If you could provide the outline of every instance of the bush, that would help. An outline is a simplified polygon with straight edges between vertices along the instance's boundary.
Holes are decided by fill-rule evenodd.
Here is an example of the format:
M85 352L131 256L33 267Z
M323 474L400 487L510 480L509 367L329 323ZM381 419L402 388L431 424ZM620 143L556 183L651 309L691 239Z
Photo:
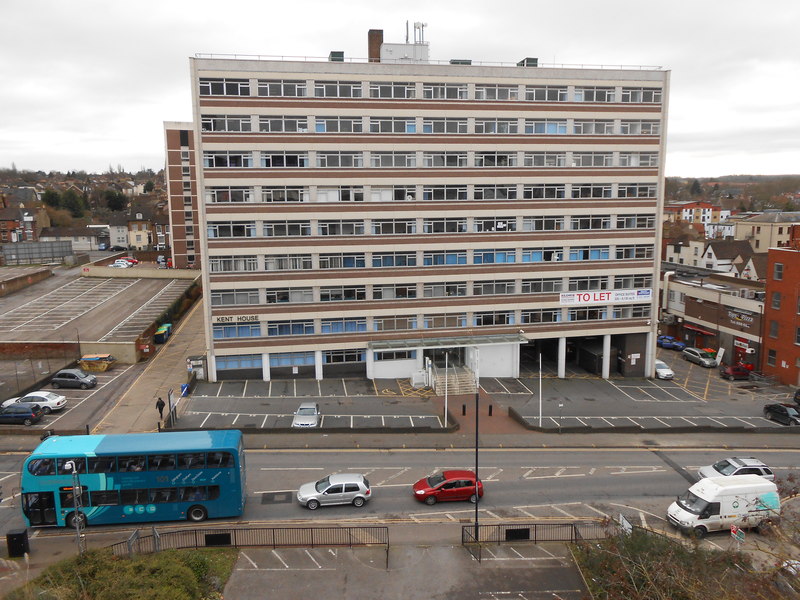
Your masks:
M31 598L46 600L73 598L84 600L201 600L221 590L231 573L238 553L235 549L205 549L201 550L167 551L157 554L136 556L130 559L113 556L108 550L89 551L81 557L74 557L51 566L40 576L26 586L12 592L6 596L6 600L27 600Z

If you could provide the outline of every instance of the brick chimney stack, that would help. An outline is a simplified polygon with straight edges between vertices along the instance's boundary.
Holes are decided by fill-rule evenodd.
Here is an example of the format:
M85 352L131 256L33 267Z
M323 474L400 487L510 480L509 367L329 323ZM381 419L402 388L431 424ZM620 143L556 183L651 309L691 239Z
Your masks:
M380 62L380 49L383 42L383 30L377 29L370 29L368 33L368 58L369 62Z

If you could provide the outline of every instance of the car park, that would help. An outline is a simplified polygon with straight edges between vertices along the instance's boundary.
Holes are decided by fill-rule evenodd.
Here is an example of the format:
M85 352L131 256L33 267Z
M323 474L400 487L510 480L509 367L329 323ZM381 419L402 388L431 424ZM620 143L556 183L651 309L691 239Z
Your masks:
M0 423L7 424L21 424L29 426L40 421L45 412L41 406L35 403L23 402L17 402L5 407L0 408Z
M419 501L431 505L441 501L469 501L473 503L477 502L477 498L483 496L483 484L479 479L477 483L478 496L475 495L476 485L475 472L464 470L449 470L418 480L412 487L414 497Z
M50 382L53 388L75 388L86 389L94 387L97 383L97 379L94 375L86 373L80 369L63 369L59 371L52 377Z
M294 414L291 427L296 428L310 428L319 426L320 422L320 414L319 405L315 402L302 402Z
M362 507L371 497L371 488L368 480L362 474L331 474L317 481L304 484L300 487L297 493L297 499L300 504L311 510L315 510L321 506L332 505L351 504L356 507Z
M657 346L667 349L680 350L686 349L686 344L682 341L672 336L665 335L661 335L657 337Z
M751 474L758 475L772 481L776 478L771 469L761 461L753 457L731 457L719 461L711 465L702 467L697 471L700 478Z
M738 380L749 380L751 371L740 365L722 365L719 370L721 377L731 381Z
M12 398L3 402L0 407L10 406L15 403L32 403L39 404L42 408L45 414L62 410L66 405L66 397L46 390L42 390L29 393L22 397Z
M666 380L670 380L674 378L674 373L666 363L662 361L657 359L655 362L655 370L656 378Z
M800 412L795 405L784 403L780 403L776 404L769 404L764 406L763 411L764 417L770 420L776 421L786 425L800 425Z
M716 359L708 356L708 352L706 350L697 348L684 348L681 353L683 359L706 368L711 368L715 367L717 363Z

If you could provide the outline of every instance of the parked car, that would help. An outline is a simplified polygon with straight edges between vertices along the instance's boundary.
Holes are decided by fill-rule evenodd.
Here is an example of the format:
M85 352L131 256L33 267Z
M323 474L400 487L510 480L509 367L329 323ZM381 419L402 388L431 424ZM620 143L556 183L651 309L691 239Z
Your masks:
M19 402L39 404L42 408L45 415L52 412L62 410L66 404L66 397L46 390L31 392L22 397L12 398L3 402L0 406L5 407Z
M656 378L666 380L670 380L674 378L674 373L666 363L662 361L657 359L655 362L655 368Z
M115 245L113 245L108 248L109 251L116 252L123 252L127 250L127 248L123 246Z
M419 501L431 505L441 501L469 501L473 503L478 502L475 493L476 480L474 472L465 470L448 470L419 480L414 484L412 489L414 497ZM483 484L479 479L477 483L479 497L483 497Z
M357 507L363 506L371 497L371 488L368 480L362 474L331 474L315 482L310 482L302 485L297 492L297 499L299 503L311 510L315 510L322 505L351 504Z
M317 427L320 423L320 414L319 405L315 402L304 402L299 405L297 410L295 411L291 426L295 428L304 428Z
M682 350L686 348L686 344L682 341L672 336L665 335L661 335L657 337L657 346L667 349Z
M795 402L795 403L800 404L800 388L798 388L795 392L793 398Z
M772 470L759 460L753 457L731 457L717 462L712 465L702 467L697 471L700 478L751 474L758 475L774 482L775 476Z
M94 387L97 383L97 379L94 375L86 373L80 369L62 369L55 374L51 379L51 384L53 388L75 388L86 389Z
M1 408L0 409L0 423L11 424L21 424L29 426L40 421L44 413L42 407L36 403L20 402Z
M139 264L140 261L132 257L128 256L124 256L117 259L117 261L122 260L126 261L134 265Z
M786 425L800 425L800 412L795 405L783 403L765 405L763 409L763 414L766 419L777 421Z
M717 363L715 358L710 358L705 350L697 348L684 348L681 353L683 359L707 368L711 368L715 367Z
M98 250L101 251L103 251L107 250L107 244L105 243L100 243L98 246Z
M719 370L721 377L731 381L738 380L749 380L751 371L740 365L722 365Z
M107 265L111 268L132 268L130 267L134 266L126 261L115 261L114 263Z

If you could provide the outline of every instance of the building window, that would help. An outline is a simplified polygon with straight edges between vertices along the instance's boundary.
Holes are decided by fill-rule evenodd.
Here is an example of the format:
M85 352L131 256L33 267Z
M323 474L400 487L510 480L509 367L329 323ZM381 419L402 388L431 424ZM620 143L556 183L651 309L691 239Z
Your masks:
M417 327L417 322L416 317L412 316L408 317L398 316L392 316L390 317L375 317L373 321L373 327L375 331L405 330L416 329Z
M374 82L370 84L370 98L377 98L410 99L415 98L415 83L381 82Z
M201 78L199 81L199 91L200 95L218 96L250 96L250 91L249 80L245 79L222 79Z
M624 246L617 246L616 251L616 257L618 260L631 259L652 259L654 247L651 245L626 245Z
M583 277L574 277L569 279L569 291L579 291L602 290L608 289L608 277L600 276L585 276Z
M208 238L231 238L252 237L256 236L255 222L210 222L207 227Z
M528 167L566 167L566 153L562 152L526 152L523 156L523 166Z
M320 287L320 302L354 301L366 299L366 290L365 286L330 286L330 287Z
M416 122L414 118L402 117L371 117L370 124L369 133L385 133L408 134L416 133Z
M203 154L204 168L248 168L253 166L253 158L251 152L241 151L232 151L228 152L220 151L208 151Z
M235 272L249 272L256 271L258 266L258 260L256 256L214 256L208 258L209 268L210 272L214 273Z
M504 85L478 84L475 87L475 100L519 100L519 87L515 85Z
M259 304L259 295L257 289L245 289L241 290L213 290L210 292L211 306L245 305L254 305Z
M373 285L373 299L377 300L412 299L417 297L416 284L391 284L389 285Z
M443 186L425 186L423 189L423 200L428 201L442 201L463 200L467 200L467 186L462 186L445 185Z
M428 84L426 82L423 86L423 98L428 99L468 99L468 88L466 84Z
M778 333L779 327L778 321L774 320L770 320L769 327L769 336L773 338L777 338L778 337Z
M584 308L577 308L569 309L568 314L568 321L579 321L602 320L607 319L607 307L586 307Z
M553 247L551 248L538 248L524 249L522 250L521 259L523 263L530 262L558 262L563 260L563 248L559 247Z
M569 256L568 260L573 261L600 260L609 260L609 247L600 247L588 246L586 247L573 247L569 249Z
M795 344L796 344L800 345L800 327L797 327L796 329L795 340Z
M277 202L308 202L310 194L308 188L287 186L285 187L263 187L261 193L262 202L268 203Z
M662 90L659 88L622 88L621 102L626 103L662 103Z
M610 167L613 163L613 154L609 152L573 152L572 159L572 167Z
M314 86L315 96L318 97L358 98L362 96L362 86L360 82L340 81L316 81Z
M334 221L318 221L318 234L322 236L341 235L364 235L364 222L360 220L338 220Z
M320 116L315 117L315 133L361 133L363 128L363 123L361 117L342 117L332 116L330 117Z
M216 367L218 371L223 370L246 369L262 369L262 355L258 354L248 354L250 355L215 356Z
M401 168L416 167L416 153L412 152L370 152L370 166L374 168Z
M563 184L536 184L534 185L527 185L523 187L523 199L529 200L566 198L566 186Z
M313 320L298 320L294 321L271 321L267 323L267 336L285 336L310 335L314 335L314 325Z
M269 271L284 270L308 270L312 268L312 262L311 255L305 255L300 254L296 255L265 255L265 270Z
M474 200L517 200L517 185L476 185L474 188Z
M656 121L640 121L622 120L620 132L623 135L660 135L660 122Z
M525 91L525 100L539 102L566 102L568 98L567 94L568 90L566 86L526 86Z
M526 324L548 323L553 322L558 322L562 321L560 309L535 309L531 310L525 310L521 311L521 323Z
M321 319L321 333L326 334L350 332L362 332L367 331L366 318L362 317L355 318Z
M516 252L513 250L475 250L473 254L473 264L516 263Z
M399 235L412 234L416 233L416 219L373 219L371 223L372 231L372 235Z
M306 236L311 236L311 226L309 221L267 221L263 223L263 236L268 237Z
M363 152L327 152L318 151L316 154L316 168L359 168L363 167Z
M449 118L423 118L423 128L422 132L425 134L463 134L467 133L467 119Z
M427 298L444 297L466 296L467 292L467 287L465 282L441 282L437 283L425 283L423 287L423 296Z
M321 187L317 188L317 202L364 202L364 190L362 186L340 186L331 188Z
M655 215L642 215L634 214L632 215L617 215L616 220L616 227L619 229L650 229L655 227ZM695 254L697 254L697 248L695 248Z
M426 218L423 223L423 233L429 234L452 233L467 233L467 222L466 218Z
M612 184L572 184L572 198L612 198Z
M262 116L259 117L259 131L265 133L304 133L308 132L308 126L306 117L282 116Z
M629 184L621 184L618 185L618 197L623 198L629 197L636 198L656 198L656 184L637 184L633 183Z
M518 163L517 157L517 153L489 152L477 152L475 155L475 167L516 167Z
M416 252L386 252L384 253L373 253L371 259L371 266L375 268L411 266L416 266Z
M261 337L261 329L260 324L227 324L223 325L215 324L213 327L213 338L216 339L239 338L252 337Z
M579 216L571 217L571 221L570 228L573 230L596 230L611 229L611 215L597 215L595 216Z
M774 263L773 268L773 280L783 280L783 275L784 265L781 263Z
M614 122L609 120L575 120L573 132L578 135L609 135L614 133Z
M201 118L201 127L203 132L251 132L251 120L249 116L229 115L203 115Z
M461 328L466 327L466 313L459 313L457 314L446 314L424 315L423 320L424 328Z
M642 289L651 288L653 280L651 275L616 275L614 278L614 289ZM674 301L674 293L671 289L669 299L670 302Z
M499 217L475 217L473 221L473 232L513 232L517 230L516 222L516 218L511 216Z
M321 254L319 258L319 269L325 269L354 268L361 268L365 267L365 255L362 253L334 253L330 254Z
M600 102L607 103L615 101L615 91L613 87L576 87L575 89L574 102Z
M476 119L475 126L475 134L518 134L518 121L515 119Z
M428 168L445 167L467 167L467 156L466 152L423 152L423 166Z
M496 295L515 294L515 282L512 280L505 280L503 281L477 281L473 283L473 295Z
M513 311L499 311L495 312L479 312L474 314L473 319L474 326L512 325L515 323L515 316Z
M314 359L314 351L309 352L299 352L271 353L269 356L269 361L270 367L306 366L312 366L315 364Z
M298 80L258 80L258 95L264 97L306 97L306 82Z
M560 278L551 278L547 279L542 279L522 280L521 292L524 294L549 293L560 292L563 290L563 280Z
M363 349L354 349L352 350L329 350L323 351L322 355L323 363L325 364L356 363L365 362L366 358L366 351Z
M769 349L767 355L767 364L770 366L776 366L777 359L776 354L776 350L774 349Z
M781 292L773 292L771 296L771 308L776 310L780 310L781 306Z
M313 290L310 288L281 288L269 289L265 290L266 304L289 303L307 303L313 301Z
M532 120L530 119L525 121L525 128L524 130L526 134L562 135L567 134L567 121L564 119L559 120L553 119L540 119Z
M407 350L403 351L388 351L374 352L373 357L375 361L400 360L416 359L416 350Z
M425 266L440 265L467 264L467 255L466 251L431 251L423 253L423 263Z
M301 152L285 152L261 151L261 157L260 166L264 168L300 168L309 166L307 153Z
M658 165L659 156L657 152L621 152L619 156L619 163L621 167L657 167Z

